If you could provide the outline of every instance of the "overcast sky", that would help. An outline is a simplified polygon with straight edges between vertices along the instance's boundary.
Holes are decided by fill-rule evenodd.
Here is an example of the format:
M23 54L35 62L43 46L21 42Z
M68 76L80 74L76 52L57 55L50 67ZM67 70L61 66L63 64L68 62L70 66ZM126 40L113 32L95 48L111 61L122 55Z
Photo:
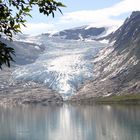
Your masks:
M62 16L58 11L56 14L55 18L49 17L44 16L39 13L37 8L34 8L32 12L31 11L32 17L33 18L27 18L27 26L26 28L22 28L22 32L28 34L39 34L43 33L61 31L59 30L67 29L84 25L91 25L96 27L99 26L110 26L117 27L121 25L126 18L130 15L132 11L135 11L140 10L140 0L57 0L62 2L67 6L66 8L62 8L63 14Z

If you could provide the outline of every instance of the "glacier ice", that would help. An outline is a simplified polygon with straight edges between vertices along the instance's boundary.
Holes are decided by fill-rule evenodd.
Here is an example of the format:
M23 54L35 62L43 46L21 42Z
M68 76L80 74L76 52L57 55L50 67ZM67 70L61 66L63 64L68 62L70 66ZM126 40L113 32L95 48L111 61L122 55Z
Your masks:
M80 86L82 84L87 80L91 79L93 76L93 58L100 49L106 45L99 42L93 41L95 42L86 42L80 41L66 40L55 38L51 38L43 36L38 36L36 37L29 37L25 39L24 40L24 41L35 42L45 45L46 49L45 50L38 58L35 62L27 65L17 67L15 71L13 73L13 77L18 80L31 81L46 85L48 87L62 94L63 98L66 99L70 96L73 95Z

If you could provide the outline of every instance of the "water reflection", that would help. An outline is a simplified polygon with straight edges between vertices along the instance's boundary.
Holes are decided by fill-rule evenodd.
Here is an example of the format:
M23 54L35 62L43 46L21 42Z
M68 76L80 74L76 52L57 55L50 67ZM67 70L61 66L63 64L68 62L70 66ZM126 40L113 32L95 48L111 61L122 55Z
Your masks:
M76 106L68 105L64 105L62 106L56 106L46 107L36 106L14 107L0 107L0 140L140 140L140 111L139 106L121 106L115 105L111 106L107 105L80 105Z

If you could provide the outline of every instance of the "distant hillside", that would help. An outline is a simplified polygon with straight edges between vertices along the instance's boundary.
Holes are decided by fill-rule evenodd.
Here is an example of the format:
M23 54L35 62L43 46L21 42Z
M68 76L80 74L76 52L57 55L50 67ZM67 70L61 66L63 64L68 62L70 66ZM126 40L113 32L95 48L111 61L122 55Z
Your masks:
M43 52L45 48L43 45L39 45L36 43L24 42L24 38L22 41L12 41L12 42L2 38L0 40L6 44L8 45L6 46L13 47L15 50L15 56L13 56L13 57L15 61L15 63L13 64L23 65L27 64L32 63L38 58L39 54Z
M83 27L79 27L71 29L61 31L57 33L53 34L53 37L59 37L65 39L76 40L91 39L97 38L99 36L105 33L106 32L106 28L104 27L96 27L82 26Z

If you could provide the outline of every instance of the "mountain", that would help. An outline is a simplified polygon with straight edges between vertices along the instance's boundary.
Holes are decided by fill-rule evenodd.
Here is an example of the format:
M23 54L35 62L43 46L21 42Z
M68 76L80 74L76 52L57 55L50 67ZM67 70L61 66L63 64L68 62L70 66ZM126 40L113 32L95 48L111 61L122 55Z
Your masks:
M105 35L107 32L108 28L104 27L94 27L87 25L85 26L79 27L71 29L64 30L59 32L52 35L54 37L59 37L63 39L76 40L80 40L91 39L95 39L100 37L101 36Z
M0 104L4 102L9 103L33 103L37 104L38 103L42 104L55 103L61 103L63 99L67 99L70 96L75 93L78 87L88 79L91 79L92 75L93 75L92 70L92 64L91 62L93 57L98 53L101 48L107 45L96 41L78 41L62 39L53 37L49 37L45 34L41 35L35 36L22 35L15 36L13 43L3 39L7 45L15 48L16 54L16 66L11 68L7 70L0 71Z
M140 91L140 20L140 12L137 11L132 13L130 17L126 19L123 25L119 29L112 33L110 29L104 27L98 28L90 26L85 26L77 28L66 30L53 35L45 34L39 35L37 36L21 35L15 37L13 42L10 42L4 39L2 41L8 45L15 48L16 54L16 66L10 69L0 73L0 103L6 102L33 103L39 103L48 104L48 102L62 102L63 99L80 100L93 99L97 98L110 97L118 95L139 95ZM104 38L109 40L111 44L105 44L95 40ZM91 41L85 41L87 40L93 40Z
M6 45L15 49L15 54L17 55L13 56L13 58L15 62L15 63L12 64L22 65L29 64L35 62L35 61L42 52L44 51L45 47L41 44L30 42L26 42L25 39L26 37L22 35L23 39L20 41L21 40L16 40L12 41L12 42L6 39L2 38L0 39L3 43L8 44Z
M132 95L138 95L140 92L140 11L136 11L132 13L130 17L126 19L123 25L117 30L113 33L109 35L110 44L113 44L108 47L103 49L102 49L94 61L94 70L93 68L94 77L93 81L88 83L79 89L78 93L74 96L73 95L72 100L78 100L93 99L93 100L98 97L107 97L119 95L123 96Z

